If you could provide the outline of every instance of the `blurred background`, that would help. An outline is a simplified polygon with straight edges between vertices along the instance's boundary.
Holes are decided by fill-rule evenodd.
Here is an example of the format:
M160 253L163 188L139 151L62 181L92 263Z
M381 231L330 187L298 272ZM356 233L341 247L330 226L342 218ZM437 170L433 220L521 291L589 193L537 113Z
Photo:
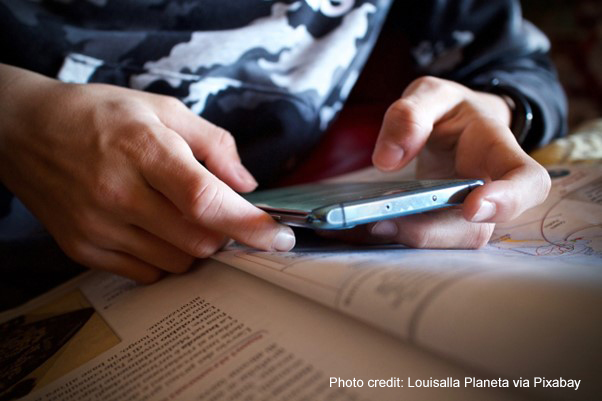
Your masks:
M559 76L569 98L569 128L573 129L585 122L593 119L602 117L602 1L598 0L522 0L525 17L536 25L547 34L552 43L552 50L551 54L558 70Z

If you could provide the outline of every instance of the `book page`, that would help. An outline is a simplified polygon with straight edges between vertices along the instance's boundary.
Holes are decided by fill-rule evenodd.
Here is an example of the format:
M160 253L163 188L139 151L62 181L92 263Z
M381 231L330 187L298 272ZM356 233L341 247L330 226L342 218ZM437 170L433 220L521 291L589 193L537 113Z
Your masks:
M4 375L0 395L6 398L22 396L29 400L169 400L173 399L194 400L262 399L279 400L481 400L528 400L529 393L521 394L513 389L467 386L464 380L481 378L477 372L458 367L401 342L389 335L216 261L206 261L186 275L169 277L151 286L138 286L126 279L104 273L90 274L21 308L2 315L2 332L24 333L29 326L36 325L38 342L21 336L12 342L13 346L32 350L26 359L22 358L12 365L11 383ZM83 310L88 314L74 320L78 327L68 336L48 321L68 314L79 313ZM42 349L30 346L58 337L64 339L51 355L35 353ZM456 387L432 387L433 380ZM29 320L29 325L17 325L20 318ZM425 383L425 387L417 387L416 383Z
M558 166L548 168L554 178L551 193L543 204L526 212L518 219L509 223L497 224L490 246L507 254L535 256L534 261L549 260L561 260L571 264L602 266L602 167L567 167Z
M482 250L414 250L401 247L376 247L363 249L346 246L300 248L288 253L273 253L234 248L215 256L220 260L380 328L403 339L496 375L520 378L548 377L582 379L580 395L602 391L594 369L602 353L599 339L602 335L599 313L602 308L602 176L600 168L556 168L552 193L544 204L526 213L517 220L497 227L491 243ZM574 389L557 390L540 386L538 390L555 397L575 398Z

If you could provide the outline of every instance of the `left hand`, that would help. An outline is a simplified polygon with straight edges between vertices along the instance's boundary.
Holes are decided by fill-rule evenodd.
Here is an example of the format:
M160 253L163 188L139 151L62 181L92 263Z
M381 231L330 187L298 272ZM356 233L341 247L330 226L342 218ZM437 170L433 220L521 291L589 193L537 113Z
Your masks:
M509 108L505 101L496 95L474 91L457 83L433 77L422 77L410 84L401 97L386 112L373 155L373 164L382 171L400 170L417 156L417 179L457 178L481 178L487 183L472 191L461 206L384 221L350 230L342 237L355 238L366 238L370 241L399 243L418 248L479 248L485 245L492 235L495 223L514 219L526 210L541 203L546 199L551 183L546 170L523 151L508 127L511 117Z

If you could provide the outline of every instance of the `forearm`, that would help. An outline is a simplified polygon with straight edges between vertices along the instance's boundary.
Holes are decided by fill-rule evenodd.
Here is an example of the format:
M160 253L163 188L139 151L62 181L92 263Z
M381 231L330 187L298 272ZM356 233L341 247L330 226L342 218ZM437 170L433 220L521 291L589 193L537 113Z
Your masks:
M18 148L15 144L24 135L42 124L41 118L45 94L62 83L36 73L8 65L0 64L0 182L9 187L9 176L12 170L11 165L18 157L15 153Z
M12 105L20 105L16 102L21 100L25 97L33 95L36 88L41 89L49 85L57 83L57 81L31 71L5 64L0 64L0 102L3 106L0 112L4 113L8 110L13 109ZM5 120L0 120L1 124Z

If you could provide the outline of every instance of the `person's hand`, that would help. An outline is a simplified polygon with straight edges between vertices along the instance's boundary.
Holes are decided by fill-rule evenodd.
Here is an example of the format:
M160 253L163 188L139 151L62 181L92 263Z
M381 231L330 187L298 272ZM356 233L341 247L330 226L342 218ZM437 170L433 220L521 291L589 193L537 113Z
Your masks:
M349 238L361 237L379 241L394 242L418 248L478 248L485 245L493 234L494 223L514 219L524 211L543 202L549 193L550 179L545 169L528 156L521 148L509 128L510 111L505 101L496 95L473 91L457 83L432 77L422 77L410 84L400 99L391 106L386 113L373 155L373 164L382 171L394 171L402 168L417 156L417 178L429 179L444 178L479 178L485 180L486 184L472 191L465 200L462 207L446 209L375 223L344 234Z
M0 65L3 109L0 116L0 179L38 217L68 256L88 267L103 269L144 282L156 281L164 271L179 273L187 270L195 258L209 257L230 238L259 249L287 251L294 246L294 236L291 229L278 224L268 215L247 202L234 191L245 192L253 190L258 185L241 163L231 134L193 114L177 99L106 85L83 85L65 84L22 70Z

